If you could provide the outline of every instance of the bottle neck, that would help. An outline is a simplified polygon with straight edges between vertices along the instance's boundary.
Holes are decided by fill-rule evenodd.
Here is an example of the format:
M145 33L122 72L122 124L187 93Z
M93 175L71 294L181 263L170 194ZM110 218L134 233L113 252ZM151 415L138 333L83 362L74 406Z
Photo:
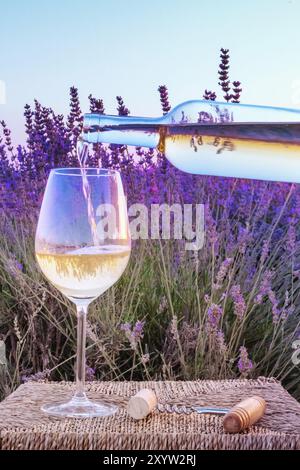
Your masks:
M138 146L151 148L155 148L159 143L159 129L162 122L162 118L147 118L127 116L118 116L94 114L85 114L84 117L82 138L85 142L94 144L101 143L105 143Z

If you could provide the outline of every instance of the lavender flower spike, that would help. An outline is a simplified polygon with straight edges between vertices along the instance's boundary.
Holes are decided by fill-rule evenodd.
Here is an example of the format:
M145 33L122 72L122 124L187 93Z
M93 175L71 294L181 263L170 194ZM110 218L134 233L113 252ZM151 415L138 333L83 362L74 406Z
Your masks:
M212 329L216 328L222 316L223 312L222 308L215 304L212 304L209 308L207 313L208 321L208 327L209 325Z
M238 366L239 372L243 375L247 375L249 371L253 368L253 364L248 355L248 351L247 351L246 347L242 346L241 348L240 346L240 353L238 362Z
M234 312L237 317L241 320L244 316L246 311L246 304L243 295L241 291L240 285L236 285L231 288L231 296L233 300L234 304Z

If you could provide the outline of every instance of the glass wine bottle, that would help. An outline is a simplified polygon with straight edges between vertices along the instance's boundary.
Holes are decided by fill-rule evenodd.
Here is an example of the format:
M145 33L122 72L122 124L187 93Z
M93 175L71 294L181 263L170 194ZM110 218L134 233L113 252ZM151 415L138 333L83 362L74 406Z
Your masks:
M157 118L149 118L126 116L116 116L96 114L85 114L82 140L88 143L107 143L156 148L176 167L186 172L197 174L247 178L300 183L300 110L210 101L195 100L180 104L164 116Z

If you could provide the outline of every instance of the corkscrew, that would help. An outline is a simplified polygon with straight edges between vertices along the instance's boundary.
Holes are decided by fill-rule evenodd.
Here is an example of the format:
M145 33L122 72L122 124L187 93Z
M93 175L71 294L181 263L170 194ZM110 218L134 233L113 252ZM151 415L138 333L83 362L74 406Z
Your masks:
M234 433L241 432L257 422L265 414L266 403L263 398L256 396L250 397L243 400L231 408L219 407L185 406L180 406L168 404L159 404L156 395L152 390L146 389L142 389L137 394L130 398L127 408L128 414L133 418L138 420L146 417L155 409L161 412L176 413L178 414L194 412L201 414L224 415L223 424L225 432Z

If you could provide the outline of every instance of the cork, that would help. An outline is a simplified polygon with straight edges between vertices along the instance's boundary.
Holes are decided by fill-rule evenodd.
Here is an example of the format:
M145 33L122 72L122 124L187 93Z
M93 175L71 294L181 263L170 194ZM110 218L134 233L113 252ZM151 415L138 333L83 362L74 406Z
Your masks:
M129 415L133 418L137 420L145 418L146 416L154 410L157 405L157 399L156 395L153 390L147 389L142 389L131 397L128 403L127 407L127 411Z
M242 431L248 428L255 423L262 417L265 412L266 406L266 401L262 398L257 396L253 396L246 399L242 401L233 407L225 416L223 420L223 425L226 432L231 433L237 433Z

